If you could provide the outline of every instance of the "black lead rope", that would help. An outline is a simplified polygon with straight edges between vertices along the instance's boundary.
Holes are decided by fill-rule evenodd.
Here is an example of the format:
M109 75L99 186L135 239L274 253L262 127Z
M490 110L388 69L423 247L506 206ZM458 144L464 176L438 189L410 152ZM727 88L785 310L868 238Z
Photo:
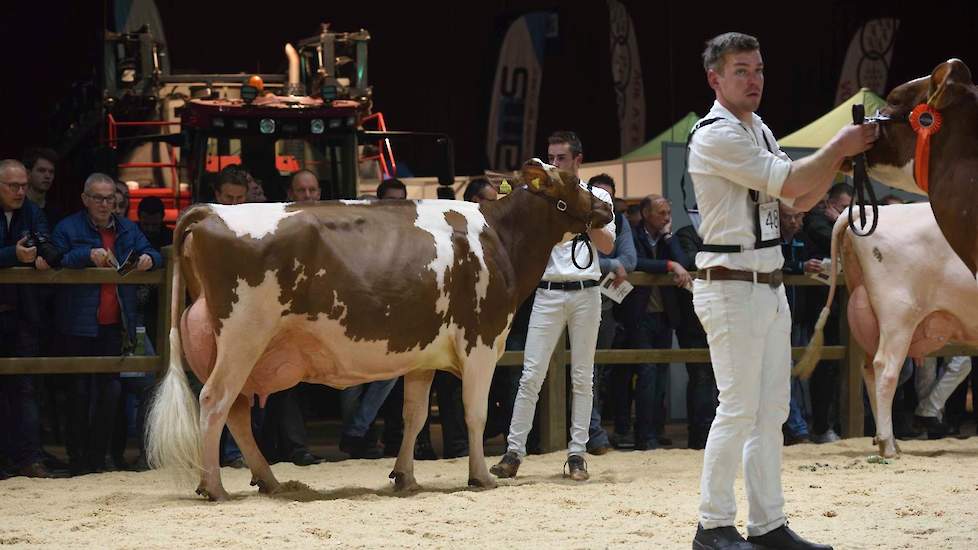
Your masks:
M853 157L853 184L855 193L854 204L850 205L848 213L848 222L850 229L855 235L863 237L873 234L877 226L878 220L878 202L873 188L868 178L865 154L861 153ZM853 124L860 125L865 122L864 104L855 104L852 108ZM872 218L870 228L865 231L867 220L866 210L867 202L867 194L872 212ZM859 228L857 229L854 216L854 211L858 205L859 211Z
M590 195L591 207L586 225L585 231L575 236L572 241L572 262L574 266L581 270L586 270L592 266L594 259L594 254L593 249L590 245L590 238L588 234L591 227L591 218L593 214L594 204L593 186L589 182L587 188ZM576 259L579 244L585 246L588 252L588 260L586 266L581 266Z

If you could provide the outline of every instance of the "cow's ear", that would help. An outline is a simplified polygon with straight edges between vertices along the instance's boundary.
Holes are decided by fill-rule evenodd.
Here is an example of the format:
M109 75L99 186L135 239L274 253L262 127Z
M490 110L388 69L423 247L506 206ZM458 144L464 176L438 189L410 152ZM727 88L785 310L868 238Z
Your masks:
M967 87L973 86L971 71L963 61L955 58L942 63L935 68L931 75L929 88L928 101L933 107L940 110L951 104L961 95L966 92Z
M529 190L535 193L553 193L554 185L548 172L543 166L527 163L522 167L520 177L522 183L526 185Z

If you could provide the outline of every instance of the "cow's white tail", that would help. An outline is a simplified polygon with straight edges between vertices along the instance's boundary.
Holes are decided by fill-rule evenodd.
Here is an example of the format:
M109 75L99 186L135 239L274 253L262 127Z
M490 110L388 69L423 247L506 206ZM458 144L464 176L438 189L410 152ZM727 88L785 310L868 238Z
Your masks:
M172 255L173 269L171 308L171 325L169 333L170 353L168 369L158 385L151 401L146 422L146 444L147 462L150 467L169 470L181 481L198 482L202 471L202 448L199 424L198 402L191 389L183 367L179 325L185 298L185 290L180 267L181 246L183 242L183 231L178 223Z
M812 337L802 357L796 364L792 370L792 375L805 380L810 377L820 359L824 341L824 328L828 318L837 286L837 276L840 270L840 265L838 260L840 243L840 237L848 226L848 210L843 210L833 227L831 243L831 260L830 289L826 303L822 310L816 323Z

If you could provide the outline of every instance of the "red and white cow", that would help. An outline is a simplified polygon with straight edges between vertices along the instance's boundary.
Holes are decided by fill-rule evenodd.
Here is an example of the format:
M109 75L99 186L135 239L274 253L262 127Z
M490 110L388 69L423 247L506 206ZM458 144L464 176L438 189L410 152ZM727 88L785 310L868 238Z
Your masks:
M571 235L612 221L611 205L594 197L577 179L533 158L521 170L521 186L505 199L478 204L453 201L347 201L287 204L203 205L190 209L180 218L175 233L170 366L160 385L149 416L147 449L151 463L201 477L197 493L218 501L228 497L219 477L218 449L221 430L226 421L253 474L252 484L269 493L280 487L256 445L250 427L249 405L256 394L261 399L303 381L342 387L405 375L404 438L391 476L398 490L414 489L413 452L415 439L427 416L429 388L436 368L461 376L470 453L469 485L494 487L485 464L482 441L490 382L517 306L536 288L554 246ZM204 385L199 397L200 415L183 370L181 352ZM194 303L184 313L186 290Z
M974 275L978 269L978 151L978 89L973 82L970 69L959 59L952 59L937 66L929 77L923 77L896 87L887 95L887 106L881 111L892 119L880 125L880 138L866 154L868 171L871 177L893 187L928 196L940 229L953 249Z
M978 288L974 277L942 236L930 206L924 202L916 204L880 206L877 231L868 237L853 236L848 227L848 213L844 212L835 223L832 241L832 265L838 265L837 258L841 247L843 272L850 295L847 313L851 332L867 355L863 375L876 420L880 456L893 457L899 453L892 428L892 403L902 365L908 356L919 359L951 342L978 345ZM795 374L807 379L816 363L801 361ZM836 278L833 273L826 309L831 302L836 288Z

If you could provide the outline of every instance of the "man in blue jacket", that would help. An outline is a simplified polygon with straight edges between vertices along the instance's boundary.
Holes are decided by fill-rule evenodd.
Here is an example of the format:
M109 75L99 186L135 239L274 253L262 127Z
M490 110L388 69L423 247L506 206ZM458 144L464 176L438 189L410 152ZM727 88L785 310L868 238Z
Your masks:
M51 477L42 463L38 409L32 375L0 375L0 480L9 474L33 477ZM0 267L33 266L37 269L47 269L48 265L30 241L25 232L48 234L48 227L44 213L38 206L26 198L28 183L27 169L19 161L8 159L0 161L0 210L3 214L0 225ZM20 357L36 355L37 334L26 334L38 327L29 321L36 312L28 311L37 304L30 298L31 285L0 285L0 357ZM7 474L2 469L4 460L9 461Z
M94 173L86 179L82 199L85 209L67 217L56 226L52 239L62 254L62 266L68 268L115 267L130 255L137 259L136 270L145 271L162 265L162 258L134 223L113 213L115 202L115 181L105 174ZM136 319L136 285L101 284L64 286L59 291L57 327L62 336L65 353L70 356L117 356L122 354L124 345L134 343ZM74 474L103 470L120 389L118 373L78 374L73 384L68 447L70 467Z
M665 415L665 398L668 387L668 363L646 363L616 370L616 434L623 440L630 428L630 400L628 394L632 376L636 376L634 395L635 403L635 449L648 450L672 443L663 434ZM678 287L688 287L691 283L690 275L683 266L688 261L678 241L671 233L671 207L668 201L659 195L649 195L640 202L641 222L634 228L633 237L637 256L636 271L651 273L671 273ZM668 349L672 347L672 334L680 319L677 289L657 286L641 286L635 288L625 299L622 306L627 345L633 349Z

